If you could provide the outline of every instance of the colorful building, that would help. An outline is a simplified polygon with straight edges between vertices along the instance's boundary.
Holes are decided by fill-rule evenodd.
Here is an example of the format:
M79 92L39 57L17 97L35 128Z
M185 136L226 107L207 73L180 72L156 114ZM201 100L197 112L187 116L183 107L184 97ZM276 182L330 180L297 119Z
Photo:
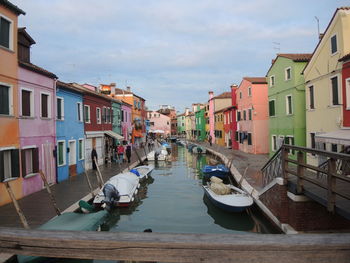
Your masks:
M311 57L311 54L277 54L277 55L266 75L268 82L268 94L269 116L269 155L271 156L278 150L282 143L299 146L306 146L306 139L305 102L305 87L303 74L301 74L306 64ZM290 157L296 159L296 152L291 152Z
M237 127L239 146L239 150L249 153L256 154L261 154L268 153L269 148L268 145L268 135L269 131L268 124L268 94L266 78L264 77L244 77L240 85L236 90L237 112Z
M194 116L193 112L190 111L190 109L186 108L185 113L185 127L186 139L191 140L194 138L194 128L195 130L194 121Z
M343 107L343 127L349 128L350 126L350 53L349 53L338 60L343 63L342 72L342 91L343 97L342 95Z
M303 72L306 85L306 137L307 147L323 149L336 152L342 151L345 146L350 144L349 131L344 124L344 119L343 99L347 94L342 94L343 72L343 61L338 60L350 53L350 7L344 7L336 10L331 20ZM320 164L326 160L316 159L319 157L312 155L308 155L308 162L315 164Z
M121 123L122 135L127 142L131 141L132 131L132 105L129 104L125 102L122 102L121 109Z
M113 116L112 121L112 131L119 135L123 134L122 133L121 116L122 112L121 105L122 104L121 101L115 99L113 100L112 101L112 112Z
M23 196L22 183L23 179L21 175L20 166L20 159L19 120L18 89L18 51L17 30L18 16L22 14L25 15L24 11L7 1L0 1L0 9L1 29L5 33L1 33L0 46L0 134L0 205L9 203L11 200L2 181L10 181L10 185L17 200Z
M172 136L176 136L177 134L177 118L175 117L174 116L171 120L171 134Z
M225 147L230 148L232 148L232 144L235 143L236 143L236 141L232 139L236 131L237 130L233 129L232 125L234 121L233 116L234 118L234 112L235 107L233 106L223 109L224 119L224 135Z
M205 109L205 105L198 104L195 113L196 134L196 139L199 141L204 141L206 138L206 128Z
M160 113L157 111L148 111L147 113L147 117L150 122L150 128L149 132L152 133L156 132L157 133L161 133L156 131L163 131L163 136L166 137L170 136L171 132L171 122L170 117Z
M223 109L216 111L214 114L215 129L214 131L215 139L215 143L221 146L225 146L224 131L224 109Z
M178 115L177 116L177 128L178 136L185 137L186 137L186 133L185 120L185 113L182 114Z
M66 180L71 176L85 172L85 147L84 124L82 118L79 120L78 112L83 104L83 91L69 84L59 81L56 83L56 130L57 152L57 181L60 182ZM64 150L69 148L69 151Z
M239 149L239 144L238 135L237 128L238 130L237 115L237 108L236 89L239 87L236 85L231 85L231 107L229 107L230 117L229 115L230 119L229 128L231 132L230 134L231 144L232 142L231 148L237 150Z

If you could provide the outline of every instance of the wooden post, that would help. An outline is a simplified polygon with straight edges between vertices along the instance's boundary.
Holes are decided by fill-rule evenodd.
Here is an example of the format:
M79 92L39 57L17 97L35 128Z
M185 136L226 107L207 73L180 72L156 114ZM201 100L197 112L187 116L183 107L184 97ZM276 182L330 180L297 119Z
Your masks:
M139 160L140 164L144 163L142 161L142 160L139 155L135 147L133 147L134 151L136 154Z
M96 172L97 177L100 181L100 188L102 189L104 183L101 173L99 169L98 163L95 157L94 160L97 170L97 174Z
M303 178L305 173L305 167L300 164L304 164L304 152L300 151L298 151L297 156L298 165L297 170L298 177L297 178L297 193L299 194L303 193L303 186L304 182Z
M16 211L19 216L24 228L26 229L30 229L30 228L26 219L22 211L19 206L19 205L11 188L8 182L4 182L5 186L10 197L15 207Z
M284 183L287 183L288 179L288 173L286 171L287 167L288 169L288 164L286 160L288 157L288 152L282 145L281 152L281 157L282 165L281 163L282 169L282 177L284 181Z
M334 213L334 210L336 198L336 193L334 192L336 185L336 178L331 175L336 173L336 161L334 158L330 158L328 161L327 183L327 190L328 188L327 197L327 210L330 212Z
M95 197L91 183L88 175L85 171L84 174L87 180L88 184L92 197L93 199Z
M39 173L41 177L41 178L43 181L46 189L49 195L53 206L55 210L57 215L61 215L61 212L57 205L55 198L51 191L50 187L45 176L41 170L40 169Z

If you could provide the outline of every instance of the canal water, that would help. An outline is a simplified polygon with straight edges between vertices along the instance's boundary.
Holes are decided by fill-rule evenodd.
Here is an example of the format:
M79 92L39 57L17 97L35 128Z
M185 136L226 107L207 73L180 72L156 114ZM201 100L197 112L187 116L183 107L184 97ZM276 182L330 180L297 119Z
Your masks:
M132 207L115 210L107 222L110 231L123 232L142 232L146 229L152 229L153 232L186 233L230 233L234 234L259 233L280 233L261 213L255 206L242 213L228 213L214 206L204 194L202 184L205 183L201 172L201 168L208 163L213 156L191 154L186 148L173 144L172 149L171 162L159 162L155 167L151 175L152 177L140 190L137 202Z

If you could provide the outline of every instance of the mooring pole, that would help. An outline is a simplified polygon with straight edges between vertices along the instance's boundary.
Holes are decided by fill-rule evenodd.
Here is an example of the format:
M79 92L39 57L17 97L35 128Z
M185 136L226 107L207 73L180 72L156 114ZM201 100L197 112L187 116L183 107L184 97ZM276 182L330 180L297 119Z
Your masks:
M85 171L84 174L87 180L90 191L93 198L95 197L91 183L88 175Z
M39 173L41 177L41 178L43 181L46 189L50 197L52 204L53 205L57 215L61 215L61 212L57 205L54 195L53 195L47 180L45 176L41 170L40 169Z
M96 174L98 178L100 181L100 188L102 189L104 182L100 171L99 168L96 158L95 156L94 161L97 169L97 173Z

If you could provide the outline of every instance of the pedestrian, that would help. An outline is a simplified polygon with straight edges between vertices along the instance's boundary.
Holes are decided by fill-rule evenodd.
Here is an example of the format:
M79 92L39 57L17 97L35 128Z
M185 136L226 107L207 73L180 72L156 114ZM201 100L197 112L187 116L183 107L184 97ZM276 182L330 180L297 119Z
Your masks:
M98 157L97 152L94 146L91 153L92 164L93 170L97 170L97 168L96 164L98 160ZM96 163L95 161L96 159Z
M124 153L125 149L123 145L119 144L118 145L117 150L118 158L118 162L121 163L123 162L124 157Z
M125 153L126 153L126 158L127 156L128 163L130 163L131 153L131 148L130 144L128 145L127 145Z
M209 134L208 139L210 146L212 146L212 136L210 135Z

